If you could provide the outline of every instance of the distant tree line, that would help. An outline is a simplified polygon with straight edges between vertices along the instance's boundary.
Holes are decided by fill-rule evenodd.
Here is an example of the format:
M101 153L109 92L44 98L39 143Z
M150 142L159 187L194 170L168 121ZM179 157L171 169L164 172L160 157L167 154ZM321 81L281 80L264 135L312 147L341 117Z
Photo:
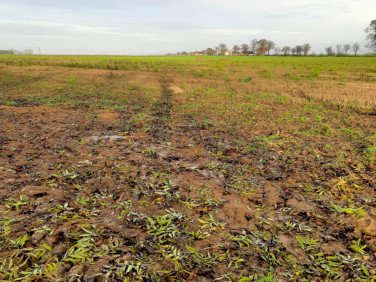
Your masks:
M254 39L248 44L235 45L230 49L224 42L213 48L208 48L201 51L187 52L188 51L179 52L175 54L167 54L170 55L180 55L184 56L189 55L206 55L211 56L222 55L249 56L247 55L264 56L306 56L310 55L311 47L309 43L293 46L286 46L280 47L276 45L274 41L266 39ZM326 55L331 56L346 56L350 54L350 51L356 57L360 49L360 43L354 43L352 44L337 44L334 48L331 46L325 48Z
M294 47L284 46L283 48L276 46L275 42L271 40L265 39L253 39L250 44L246 44L234 45L231 49L224 43L220 44L214 48L208 48L201 51L197 51L189 53L185 51L176 53L176 55L208 55L212 56L219 55L237 55L242 56L255 55L260 56L281 55L288 56L290 55L295 56L308 55L311 49L311 45L309 43L298 45Z
M335 49L331 46L326 47L325 50L327 56L347 56L349 53L349 51L352 51L354 56L358 56L357 55L360 49L360 44L356 42L357 43L349 44L340 45L342 44L336 44Z
M208 55L212 56L217 55L240 55L245 56L252 55L263 56L267 55L288 56L308 56L311 49L311 44L307 43L293 47L289 46L279 47L271 40L263 39L254 39L248 44L235 45L231 48L228 48L226 44L222 43L214 48L210 48L200 51L191 52L189 53L185 51L167 55ZM350 54L351 51L354 56L357 56L360 49L360 44L356 42L352 44L336 44L334 49L333 46L326 47L325 50L327 56L346 56ZM376 53L376 19L371 21L370 25L363 31L366 33L366 38L368 41L366 47L370 49Z
M26 49L22 51L14 49L10 49L12 50L0 50L0 54L23 54L30 55L34 54L33 50L31 49Z
M12 50L0 50L0 54L14 54L14 51Z

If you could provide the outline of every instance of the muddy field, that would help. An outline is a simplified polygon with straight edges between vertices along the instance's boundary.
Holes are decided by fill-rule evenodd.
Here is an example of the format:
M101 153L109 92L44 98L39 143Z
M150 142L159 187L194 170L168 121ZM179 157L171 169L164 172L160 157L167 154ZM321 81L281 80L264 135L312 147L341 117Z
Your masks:
M15 68L3 66L0 87L4 101L0 107L0 274L2 281L330 281L373 281L376 277L376 117L372 112L338 106L296 95L291 91L289 96L255 92L245 94L233 86L244 82L236 80L226 90L235 92L233 99L246 99L248 105L227 103L232 97L222 97L223 107L232 109L221 116L214 116L206 103L212 94L185 88L184 84L198 80L201 86L216 85L215 79L175 76L146 71L70 70L64 67L55 67L54 72L70 76L68 86L56 93L62 82L54 77L56 85L40 88L40 82L52 83L47 74L53 71L47 67L33 68L41 75L37 81L24 79L30 70L20 68L16 82L5 79L6 75L16 73ZM149 102L138 100L137 91L146 91L128 87L130 105L123 107L90 107L92 95L78 106L69 104L73 100L82 101L81 94L88 90L83 85L72 83L72 74L80 80L104 82L98 88L108 84L122 92L124 77L141 85L150 77L150 90L143 97L153 97ZM43 99L49 95L67 95L76 92L65 104L51 105ZM359 82L365 86L374 87L374 81ZM260 85L267 84L266 78L259 78ZM252 116L252 122L243 118L247 114ZM238 116L237 120L227 118L231 114ZM203 105L192 110L192 103Z

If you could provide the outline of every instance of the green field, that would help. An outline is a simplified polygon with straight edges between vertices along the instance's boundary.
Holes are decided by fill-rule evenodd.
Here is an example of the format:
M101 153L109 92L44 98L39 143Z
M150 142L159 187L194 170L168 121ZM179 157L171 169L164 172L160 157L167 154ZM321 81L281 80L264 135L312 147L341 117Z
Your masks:
M108 56L34 56L0 55L0 277L4 281L183 281L297 281L374 281L376 276L376 57L244 57L240 56L142 57Z

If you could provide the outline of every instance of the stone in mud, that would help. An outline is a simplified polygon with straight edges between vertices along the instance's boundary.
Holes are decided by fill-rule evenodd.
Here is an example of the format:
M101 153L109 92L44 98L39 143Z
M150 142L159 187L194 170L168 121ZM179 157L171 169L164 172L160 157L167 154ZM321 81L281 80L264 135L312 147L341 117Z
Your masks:
M103 140L116 141L120 141L125 139L125 137L124 136L114 135L106 135L102 136L91 136L85 139L88 141L99 141Z
M44 238L46 234L44 233L34 233L31 237L31 239L30 237L32 243L35 245L36 245Z

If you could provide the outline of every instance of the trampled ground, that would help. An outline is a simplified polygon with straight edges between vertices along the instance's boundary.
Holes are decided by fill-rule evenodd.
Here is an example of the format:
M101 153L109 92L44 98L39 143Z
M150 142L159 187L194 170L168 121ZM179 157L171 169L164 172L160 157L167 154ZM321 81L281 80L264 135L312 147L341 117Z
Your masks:
M201 281L305 281L358 280L370 281L376 277L376 154L375 77L375 58L264 58L187 58L33 57L0 57L0 236L0 275L4 281L121 281L125 280L170 281L178 280Z

